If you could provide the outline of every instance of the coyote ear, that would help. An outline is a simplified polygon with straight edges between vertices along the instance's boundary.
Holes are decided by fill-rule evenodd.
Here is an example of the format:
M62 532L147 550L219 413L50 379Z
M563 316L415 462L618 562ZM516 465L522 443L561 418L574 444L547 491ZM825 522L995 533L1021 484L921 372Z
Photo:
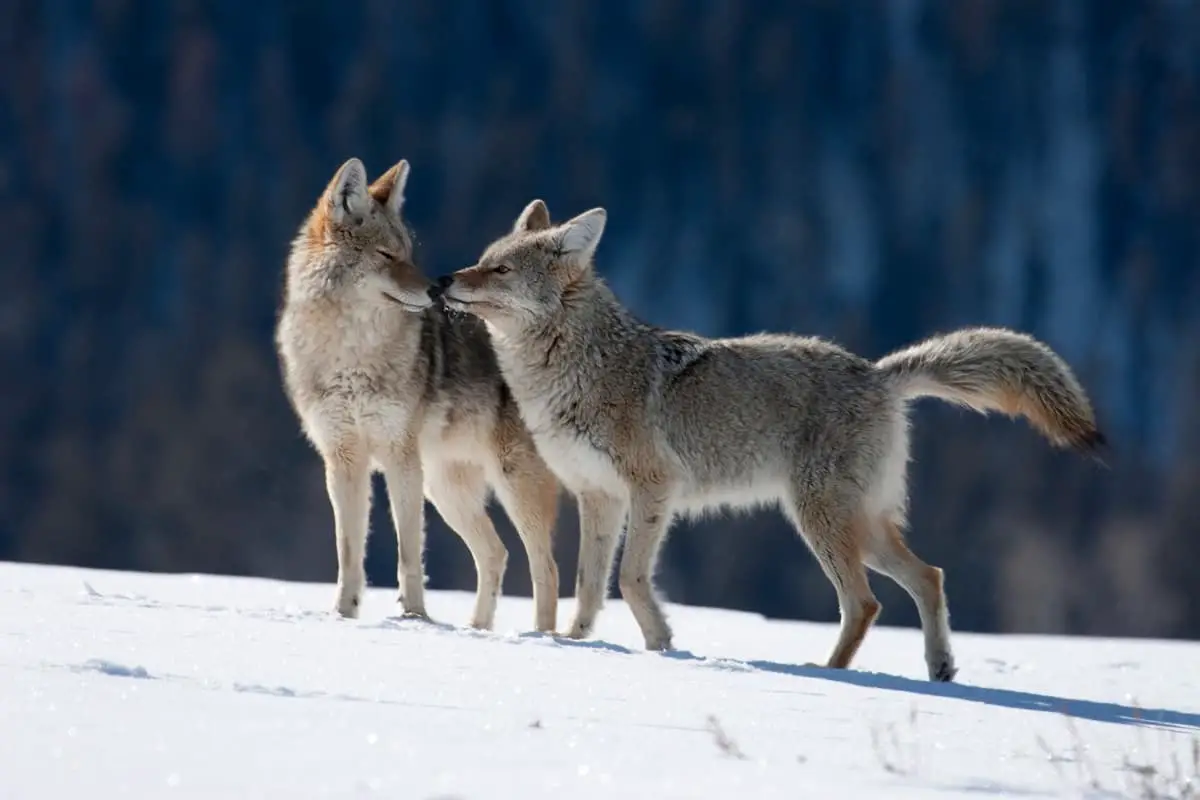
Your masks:
M513 233L532 232L545 230L551 227L550 217L546 204L540 199L535 199L528 204L518 218L513 228Z
M337 172L327 188L325 196L334 222L360 224L370 208L370 198L367 192L367 177L364 165L358 158L350 158Z
M586 260L591 258L599 242L605 227L607 214L603 208L594 208L576 217L564 224L561 236L561 248L564 253L571 254Z
M405 198L405 189L410 170L407 160L401 160L381 176L367 189L373 198L384 205L388 212L396 218L400 217Z

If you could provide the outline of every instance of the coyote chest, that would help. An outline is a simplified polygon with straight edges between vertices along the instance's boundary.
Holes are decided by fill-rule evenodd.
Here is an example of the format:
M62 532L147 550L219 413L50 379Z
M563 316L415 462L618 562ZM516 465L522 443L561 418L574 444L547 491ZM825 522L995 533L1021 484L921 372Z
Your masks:
M400 389L392 376L359 369L349 369L324 375L312 403L302 410L306 427L318 442L331 444L349 436L365 440L375 447L403 440L411 428L417 405L417 397Z
M286 345L294 376L296 401L307 432L319 448L332 447L349 437L367 441L372 449L404 439L408 435L422 395L420 382L416 373L416 337L404 337L400 331L389 331L355 320L343 320L343 324L322 330L309 329L290 338Z
M619 496L626 494L626 487L610 457L592 444L586 432L569 411L570 406L551 394L528 398L521 406L539 453L564 484L572 491L600 490Z
M567 489L573 492L600 491L620 498L627 494L626 485L609 454L594 444L596 422L586 410L590 386L561 361L551 364L541 358L529 360L519 346L502 333L494 339L501 368L519 406L522 418L532 437L539 454ZM564 356L563 360L569 363L571 359Z

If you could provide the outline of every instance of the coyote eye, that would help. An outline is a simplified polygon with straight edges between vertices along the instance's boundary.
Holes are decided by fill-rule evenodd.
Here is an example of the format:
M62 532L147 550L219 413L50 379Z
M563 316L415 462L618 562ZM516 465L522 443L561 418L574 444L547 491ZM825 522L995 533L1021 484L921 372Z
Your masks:
M388 251L382 248L378 248L376 252L390 261L395 262L399 260L395 255Z
M497 266L492 271L501 275L509 273L511 271L511 267L506 264L502 264Z

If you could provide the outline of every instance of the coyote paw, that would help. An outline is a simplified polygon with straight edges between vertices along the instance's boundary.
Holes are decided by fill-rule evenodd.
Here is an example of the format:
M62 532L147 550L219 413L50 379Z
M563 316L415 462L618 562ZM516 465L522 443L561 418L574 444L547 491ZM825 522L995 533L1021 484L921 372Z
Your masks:
M930 681L941 682L952 682L957 674L957 669L954 664L953 657L947 653L930 659L928 663Z
M592 628L592 624L588 623L586 624L576 620L571 626L565 634L567 638L579 640L587 638L591 634Z
M339 565L339 570L336 584L337 590L337 597L335 606L336 612L340 617L351 619L357 619L363 602L366 583L365 575L359 570L350 569L343 571Z
M432 622L431 618L423 607L417 608L407 608L402 606L402 610L400 615L400 619L417 620L417 621Z
M662 652L674 649L672 645L672 638L670 633L668 633L646 638L645 646L647 651L657 651Z
M336 613L341 617L349 619L356 619L359 617L361 602L361 595L357 593L352 593L342 591L339 595L336 605Z
M423 599L416 601L408 600L402 591L397 597L397 604L402 608L401 618L411 618L427 620L430 619L424 605Z

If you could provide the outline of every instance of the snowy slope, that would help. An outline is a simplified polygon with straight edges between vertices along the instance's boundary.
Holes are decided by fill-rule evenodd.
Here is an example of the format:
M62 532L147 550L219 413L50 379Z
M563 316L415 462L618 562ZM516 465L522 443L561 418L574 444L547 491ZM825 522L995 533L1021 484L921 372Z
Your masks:
M1200 735L1200 644L1135 640L1101 640L956 634L960 683L938 686L925 680L918 631L874 628L850 673L794 666L825 657L836 633L830 625L773 622L748 614L670 605L680 654L646 654L631 615L620 601L611 601L601 616L595 641L576 643L529 635L533 612L527 598L503 597L495 634L466 632L470 595L432 591L427 604L442 625L394 620L393 590L373 590L357 623L331 618L332 586L204 576L163 576L0 564L0 798L148 797L643 798L1137 796L1144 780L1186 797L1177 774L1196 775L1192 749ZM568 597L559 608L564 627L574 605ZM1158 774L1138 774L1136 765L1150 765Z

